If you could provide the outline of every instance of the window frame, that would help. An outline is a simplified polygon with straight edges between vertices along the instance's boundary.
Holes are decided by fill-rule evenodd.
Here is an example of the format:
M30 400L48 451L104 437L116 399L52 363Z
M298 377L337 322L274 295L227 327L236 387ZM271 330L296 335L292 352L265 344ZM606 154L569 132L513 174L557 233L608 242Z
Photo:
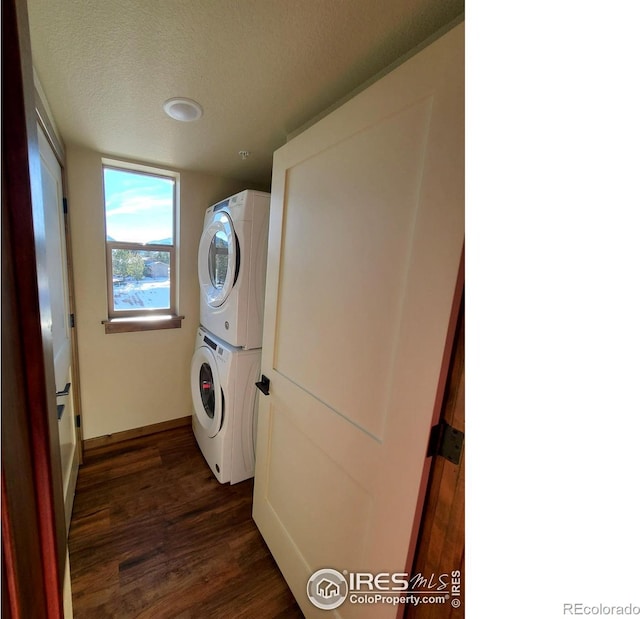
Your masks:
M179 199L180 173L172 171L139 164L102 158L102 205L104 225L104 233L107 285L107 319L103 321L106 333L116 333L134 331L179 328L184 317L178 315L179 231ZM105 175L106 168L136 174L173 180L173 211L172 215L173 241L172 245L162 244L148 244L124 241L109 241L107 233L107 221ZM114 249L151 252L155 251L169 253L169 308L149 308L126 310L116 310L114 302L113 262L112 257Z

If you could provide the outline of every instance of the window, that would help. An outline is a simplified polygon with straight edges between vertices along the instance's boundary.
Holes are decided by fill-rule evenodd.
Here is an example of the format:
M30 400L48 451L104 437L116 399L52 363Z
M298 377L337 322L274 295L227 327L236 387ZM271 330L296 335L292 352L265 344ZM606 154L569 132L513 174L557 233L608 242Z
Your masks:
M177 267L176 230L177 214L177 185L180 177L175 173L139 166L103 161L104 210L105 216L108 295L108 320L104 321L107 333L125 331L175 327L181 324L176 312Z

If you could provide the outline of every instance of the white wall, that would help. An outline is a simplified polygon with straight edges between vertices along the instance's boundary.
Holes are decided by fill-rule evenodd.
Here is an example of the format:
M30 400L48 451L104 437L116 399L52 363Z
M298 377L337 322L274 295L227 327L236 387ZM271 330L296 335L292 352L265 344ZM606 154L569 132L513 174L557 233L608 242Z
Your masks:
M140 427L189 415L192 411L189 380L190 363L199 319L199 293L197 273L197 252L205 209L211 204L248 187L246 183L216 176L179 170L180 174L180 203L179 246L180 256L178 313L185 316L182 328L106 335L102 322L107 316L105 238L102 189L102 154L74 145L67 145L67 195L69 204L76 304L76 324L78 337L83 433L86 439Z

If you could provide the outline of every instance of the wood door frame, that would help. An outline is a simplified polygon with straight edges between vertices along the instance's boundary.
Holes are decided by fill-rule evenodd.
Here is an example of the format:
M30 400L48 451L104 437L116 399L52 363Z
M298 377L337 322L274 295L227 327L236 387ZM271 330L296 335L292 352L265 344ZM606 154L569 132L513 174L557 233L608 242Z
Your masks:
M2 566L3 610L11 617L37 616L50 618L63 616L62 587L65 561L66 533L55 398L51 334L45 322L50 309L46 295L39 294L43 285L44 220L27 7L25 0L7 0L2 2L2 69L3 91L2 112L2 296L2 352L3 362L2 385L2 529L3 557Z

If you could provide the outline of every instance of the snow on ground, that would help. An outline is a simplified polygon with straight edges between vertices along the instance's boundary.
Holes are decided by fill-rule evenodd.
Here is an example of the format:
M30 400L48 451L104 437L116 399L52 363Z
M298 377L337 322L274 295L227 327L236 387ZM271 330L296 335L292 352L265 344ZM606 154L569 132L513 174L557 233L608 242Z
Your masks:
M117 284L113 286L115 310L121 310L144 309L169 309L169 299L170 283L168 278L150 278L148 277L138 281L132 280Z

